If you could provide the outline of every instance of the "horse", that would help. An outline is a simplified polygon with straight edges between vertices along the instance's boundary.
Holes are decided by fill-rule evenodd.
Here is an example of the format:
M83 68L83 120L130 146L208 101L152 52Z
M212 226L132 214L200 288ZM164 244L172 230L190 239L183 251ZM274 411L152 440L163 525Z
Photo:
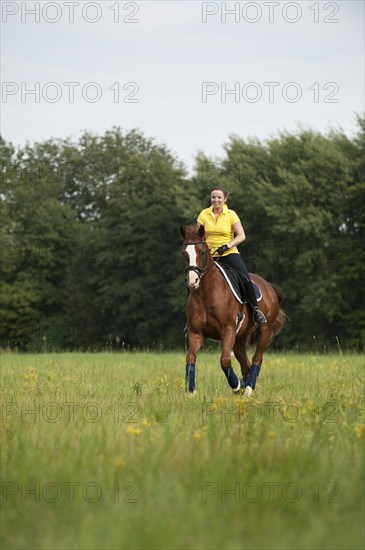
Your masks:
M268 323L258 326L253 319L251 309L245 304L241 304L235 297L221 271L216 264L206 242L204 226L198 224L194 226L180 227L180 234L183 240L182 252L186 284L189 294L186 305L187 333L189 345L186 357L185 390L190 394L194 394L196 389L195 378L196 357L206 338L221 341L221 350L220 365L233 392L237 394L244 390L244 395L251 396L254 389L263 361L264 350L281 330L285 321L285 314L281 308L283 294L280 288L257 275L250 273L250 278L258 287L262 295L260 309L266 317ZM242 379L238 380L231 363L231 351L240 364ZM251 363L248 358L246 349L247 345L257 345Z

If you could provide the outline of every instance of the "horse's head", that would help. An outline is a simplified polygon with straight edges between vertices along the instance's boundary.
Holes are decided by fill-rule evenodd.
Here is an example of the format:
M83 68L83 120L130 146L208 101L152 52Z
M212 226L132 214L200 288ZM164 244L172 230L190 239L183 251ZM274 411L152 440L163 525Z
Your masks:
M184 264L184 269L186 276L186 284L189 289L194 290L199 288L201 278L207 273L209 266L208 260L212 261L210 255L209 249L206 243L204 226L200 225L195 226L189 226L185 228L180 225L180 233L183 240L183 245L182 252Z

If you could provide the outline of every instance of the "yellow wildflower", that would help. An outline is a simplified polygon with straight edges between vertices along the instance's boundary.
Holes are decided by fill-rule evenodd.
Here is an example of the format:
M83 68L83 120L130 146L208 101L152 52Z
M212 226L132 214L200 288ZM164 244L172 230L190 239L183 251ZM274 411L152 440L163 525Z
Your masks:
M360 425L356 425L353 431L354 431L356 438L361 439L364 435L365 431L365 427L364 424L358 424Z
M216 404L222 404L227 402L229 400L225 397L222 397L220 396L216 398L215 401Z
M135 435L140 435L143 431L143 429L138 427L132 426L128 426L127 431L128 434Z
M37 380L38 376L39 375L35 372L34 368L30 368L28 374L24 377L31 382L35 380Z
M120 458L116 463L116 467L121 469L126 465L126 461L122 458Z

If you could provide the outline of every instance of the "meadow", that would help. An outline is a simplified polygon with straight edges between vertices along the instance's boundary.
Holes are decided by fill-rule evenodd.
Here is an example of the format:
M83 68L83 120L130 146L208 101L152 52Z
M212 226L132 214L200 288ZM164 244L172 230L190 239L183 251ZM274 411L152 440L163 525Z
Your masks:
M360 355L304 355L267 353L253 398L232 396L220 366L217 352L200 353L197 365L197 394L192 398L184 392L185 353L124 353L3 354L1 358L1 437L2 489L1 549L286 549L364 549L364 357Z

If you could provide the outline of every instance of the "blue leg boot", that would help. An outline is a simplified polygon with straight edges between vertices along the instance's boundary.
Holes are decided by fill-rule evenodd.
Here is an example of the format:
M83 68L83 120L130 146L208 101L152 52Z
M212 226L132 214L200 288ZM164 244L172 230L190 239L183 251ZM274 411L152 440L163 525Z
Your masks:
M236 393L240 391L241 387L240 383L237 376L234 371L231 365L230 364L228 368L222 368L222 369L233 392Z
M195 365L191 364L192 365L186 365L185 389L185 391L191 393L192 395L195 391Z
M251 368L248 375L247 376L244 381L245 386L247 395L251 395L252 394L252 390L254 390L256 385L256 381L259 375L260 371L260 366L257 364L252 364Z

